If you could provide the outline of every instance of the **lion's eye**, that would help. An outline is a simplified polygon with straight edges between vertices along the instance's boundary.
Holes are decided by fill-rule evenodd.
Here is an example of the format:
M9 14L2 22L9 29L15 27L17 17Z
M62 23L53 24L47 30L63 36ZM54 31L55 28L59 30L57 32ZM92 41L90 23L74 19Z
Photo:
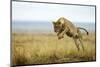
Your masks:
M55 28L59 28L59 26L55 26Z

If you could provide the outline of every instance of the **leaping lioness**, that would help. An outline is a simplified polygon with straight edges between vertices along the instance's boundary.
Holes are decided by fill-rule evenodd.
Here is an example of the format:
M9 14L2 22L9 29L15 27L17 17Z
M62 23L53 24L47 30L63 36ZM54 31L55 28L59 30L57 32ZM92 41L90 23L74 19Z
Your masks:
M59 40L60 39L64 37L64 33L65 34L68 36L73 38L76 46L79 52L80 48L79 47L79 41L81 45L81 46L83 49L84 52L84 48L82 40L82 35L80 29L83 29L87 34L88 36L88 32L85 28L77 27L70 21L68 20L63 17L59 18L56 22L53 22L54 30L57 34Z

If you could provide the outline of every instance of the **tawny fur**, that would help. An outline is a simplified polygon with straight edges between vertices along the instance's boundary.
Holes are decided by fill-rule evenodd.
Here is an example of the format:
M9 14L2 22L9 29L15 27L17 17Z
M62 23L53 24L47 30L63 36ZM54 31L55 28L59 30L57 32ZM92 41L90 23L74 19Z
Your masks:
M84 51L84 49L82 39L82 35L80 29L83 29L87 34L88 36L88 32L85 28L77 27L70 21L63 17L62 17L60 18L55 22L53 22L54 27L54 31L57 33L58 39L60 39L64 37L64 33L65 34L68 36L73 38L75 42L75 44L79 52L80 47L79 49L79 41Z

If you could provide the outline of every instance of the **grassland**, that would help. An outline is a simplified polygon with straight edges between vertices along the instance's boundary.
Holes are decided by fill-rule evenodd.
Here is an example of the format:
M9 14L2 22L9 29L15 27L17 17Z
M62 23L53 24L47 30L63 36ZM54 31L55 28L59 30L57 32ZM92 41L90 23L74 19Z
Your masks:
M95 35L96 34L92 33L87 36L88 35L83 35L83 39L85 50L84 52L81 50L78 52L74 42L73 39L66 36L64 36L66 37L60 40L58 40L56 35L50 34L33 34L17 33L12 33L12 63L15 64L19 65L28 64L41 64L56 63L72 62L78 61L76 62L83 61L92 61L96 60L95 55Z

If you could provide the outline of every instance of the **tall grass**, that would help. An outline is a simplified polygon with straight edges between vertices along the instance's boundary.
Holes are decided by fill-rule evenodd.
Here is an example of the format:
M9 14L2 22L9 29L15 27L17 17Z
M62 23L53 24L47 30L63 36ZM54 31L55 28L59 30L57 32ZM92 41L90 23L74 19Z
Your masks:
M12 36L12 60L13 64L17 65L28 64L39 64L54 63L72 62L79 61L94 61L96 59L95 56L95 34L90 34L89 36L85 35L82 36L84 36L83 38L85 50L84 52L81 50L78 52L74 42L73 39L66 36L64 36L66 37L60 40L58 40L56 35L50 34L28 34L22 33L24 34L18 33L13 33Z

